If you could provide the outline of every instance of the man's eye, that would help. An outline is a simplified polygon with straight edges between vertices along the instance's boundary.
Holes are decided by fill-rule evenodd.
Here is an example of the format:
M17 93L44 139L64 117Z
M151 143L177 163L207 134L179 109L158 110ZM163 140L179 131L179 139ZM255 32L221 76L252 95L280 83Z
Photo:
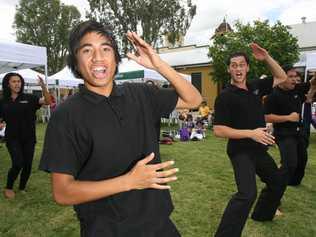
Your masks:
M82 53L86 53L85 54L90 52L91 50L88 48L84 48L82 51Z
M112 50L110 47L104 47L103 50L104 52L108 52Z

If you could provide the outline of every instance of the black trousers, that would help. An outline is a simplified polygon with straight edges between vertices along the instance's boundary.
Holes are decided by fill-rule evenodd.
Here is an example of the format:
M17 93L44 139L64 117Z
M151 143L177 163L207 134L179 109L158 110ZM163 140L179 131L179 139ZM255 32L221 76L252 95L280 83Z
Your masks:
M169 217L162 218L157 221L145 223L140 226L127 226L126 224L120 223L111 222L105 217L101 215L96 215L92 217L79 217L80 223L80 229L81 237L143 237L179 237L181 236L175 226L172 222Z
M9 189L13 189L13 185L19 174L21 171L19 189L24 190L25 188L31 173L33 158L34 154L35 142L31 140L31 141L8 140L7 139L6 144L6 145L10 155L12 163L12 165L8 172L6 188Z
M309 140L307 135L302 129L299 134L284 136L276 136L276 140L279 147L281 158L281 170L285 175L287 179L288 185L293 185L295 186L300 184L305 174L305 168L307 163L308 157L307 149L309 144Z
M266 185L262 190L252 214L252 219L259 221L269 221L273 219L274 215L286 188L286 183L284 177L277 167L273 159L267 152L262 151L260 152L249 152L241 153L230 156L231 164L232 162L238 192L233 195L226 208L219 226L215 235L217 237L237 237L241 236L242 231L252 206L255 201L257 196L256 173Z

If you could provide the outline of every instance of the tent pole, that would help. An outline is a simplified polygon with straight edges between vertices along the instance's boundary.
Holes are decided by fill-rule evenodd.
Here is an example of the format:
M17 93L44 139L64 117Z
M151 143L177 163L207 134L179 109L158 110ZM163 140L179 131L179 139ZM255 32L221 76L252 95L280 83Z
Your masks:
M48 74L47 70L48 72L47 63L45 63L45 78L47 91L48 89L49 91L48 86ZM50 105L47 106L47 111L48 121L50 118L50 114L51 116L50 111Z
M306 65L305 69L304 82L307 82L307 79L308 69Z

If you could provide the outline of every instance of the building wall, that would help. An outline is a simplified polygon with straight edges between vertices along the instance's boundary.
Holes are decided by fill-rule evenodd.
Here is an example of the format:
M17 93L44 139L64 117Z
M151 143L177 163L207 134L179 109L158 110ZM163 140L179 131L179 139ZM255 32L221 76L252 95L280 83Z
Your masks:
M201 86L201 93L203 97L207 102L208 106L212 109L214 108L215 99L218 93L218 86L212 80L212 66L208 65L208 66L184 68L177 68L176 70L181 73L190 75L193 73L202 73Z

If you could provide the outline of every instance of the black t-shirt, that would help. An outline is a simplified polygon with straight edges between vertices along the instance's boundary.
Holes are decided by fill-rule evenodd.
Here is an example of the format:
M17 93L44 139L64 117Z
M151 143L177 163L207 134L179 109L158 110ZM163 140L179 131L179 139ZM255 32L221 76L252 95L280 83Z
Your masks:
M283 90L279 87L275 88L271 94L266 98L264 106L265 108L265 114L288 115L294 112L301 114L302 104L306 99L305 95L308 91L310 87L310 83L309 82L303 83L296 85L294 89L289 91ZM300 125L300 122L285 122L281 123L274 123L274 135L285 135L296 134Z
M32 140L36 141L35 123L36 121L36 110L40 108L39 99L37 96L30 94L26 94L22 93L13 101L12 99L8 100L2 99L0 102L0 116L6 123L5 137L7 141L8 140L17 139L23 141L27 140L28 141Z
M216 98L215 105L214 125L222 125L237 129L254 129L262 127L265 127L264 113L262 103L262 97L272 91L273 79L260 79L247 82L247 86L248 90L242 89L230 84L227 88L224 89L220 95ZM251 139L229 139L227 147L227 153L231 155L249 150L256 150L254 149L266 150L266 146L256 142Z
M108 179L125 174L140 160L151 153L155 152L155 157L152 163L161 163L155 126L155 122L160 119L162 114L169 113L175 108L178 98L174 89L160 89L144 84L129 83L119 86L115 85L109 98L94 93L83 87L80 92L68 99L56 109L48 124L40 166L40 169L50 172L70 174L77 180L86 181L95 181ZM104 215L110 220L116 222L123 222L127 224L143 223L144 221L170 215L173 208L169 192L165 190L147 189L143 190L134 190L117 194L101 199L74 206L78 216L94 215L98 213Z

